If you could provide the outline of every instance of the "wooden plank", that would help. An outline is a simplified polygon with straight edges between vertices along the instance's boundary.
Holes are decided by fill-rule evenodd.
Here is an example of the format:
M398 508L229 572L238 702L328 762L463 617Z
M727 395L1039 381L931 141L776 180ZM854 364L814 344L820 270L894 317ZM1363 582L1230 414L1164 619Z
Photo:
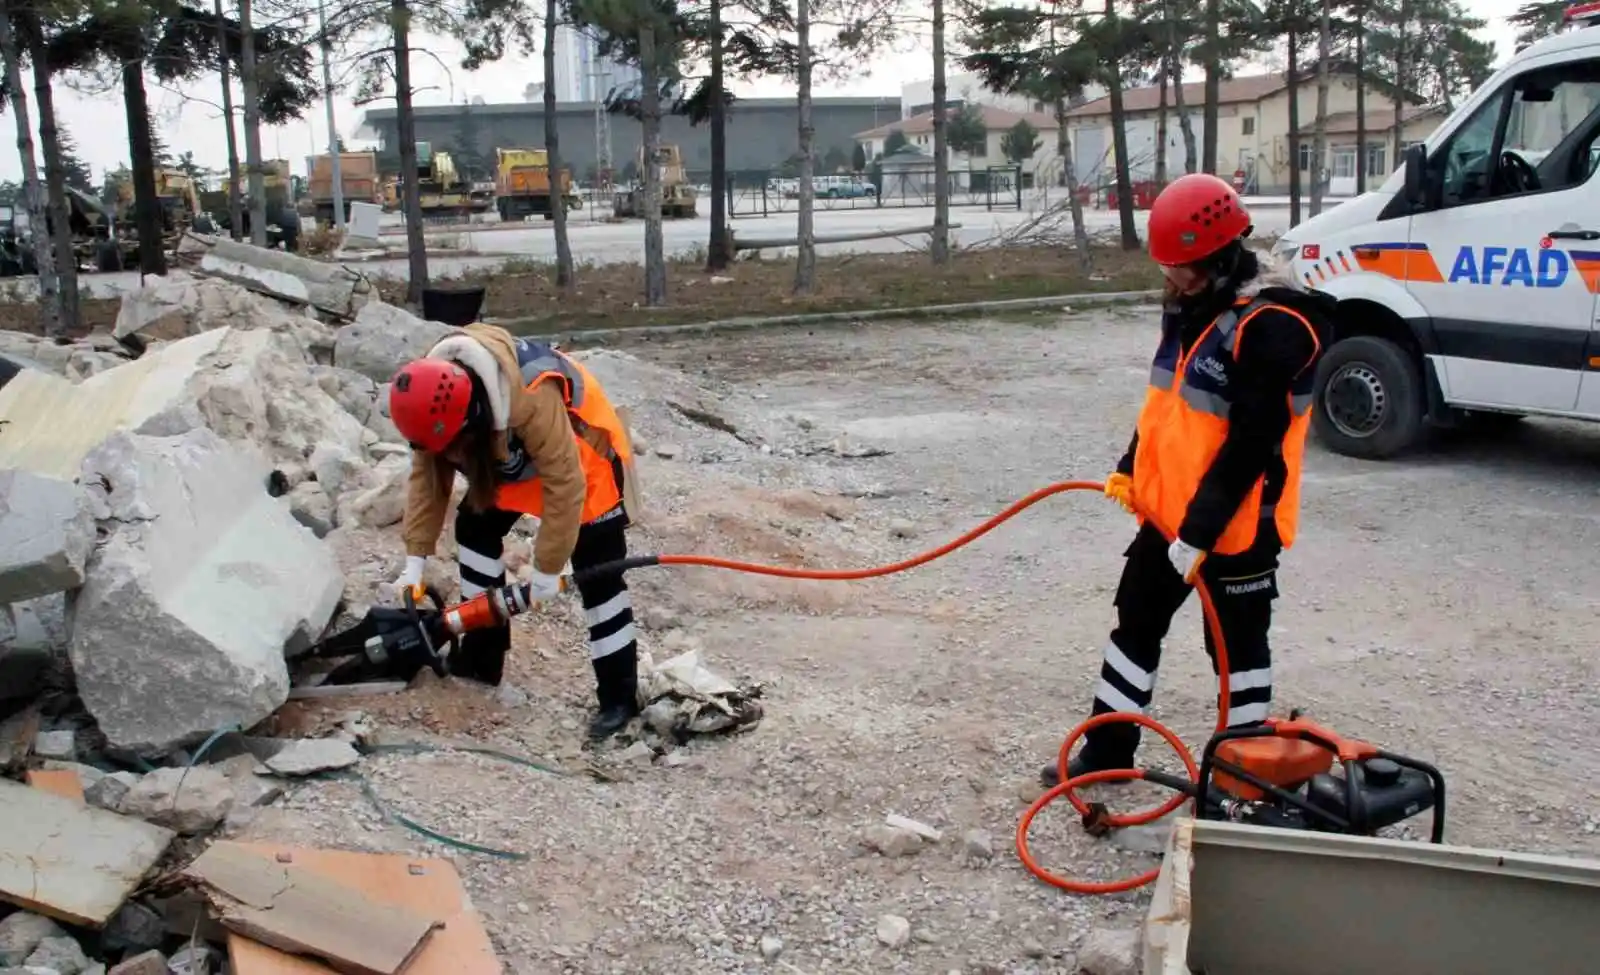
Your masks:
M76 771L69 769L54 770L40 769L32 769L27 772L26 779L29 786L81 803L85 801L81 779Z
M113 915L163 854L175 835L167 829L100 809L10 780L0 780L0 900L73 924L99 928Z
M285 854L304 869L329 877L375 902L409 909L426 916L444 918L444 925L425 941L422 949L406 968L403 975L501 975L505 970L496 955L478 912L472 907L456 868L450 861L441 859L419 860L398 855L373 854L248 843L251 850L271 859ZM334 970L317 960L290 955L235 934L227 939L233 975L334 975Z
M360 891L296 863L292 855L286 861L229 841L214 844L184 871L204 886L225 927L250 939L290 953L322 958L333 970L350 975L394 975L406 967L445 918L424 915L396 906L374 904Z
M1188 975L1187 950L1191 921L1191 878L1193 866L1194 819L1184 817L1174 824L1148 909L1143 942L1143 971L1149 975Z

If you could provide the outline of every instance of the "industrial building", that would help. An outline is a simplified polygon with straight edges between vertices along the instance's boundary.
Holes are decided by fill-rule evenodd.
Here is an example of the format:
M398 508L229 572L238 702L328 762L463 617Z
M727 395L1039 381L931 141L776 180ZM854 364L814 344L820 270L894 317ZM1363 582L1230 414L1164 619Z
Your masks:
M754 173L778 170L798 152L798 117L794 99L751 98L737 100L729 115L727 148L729 171ZM545 145L543 105L523 102L469 106L451 105L415 108L417 138L444 148L452 148L464 110L473 113L482 144L476 149L491 156L496 147L541 147ZM604 115L598 102L559 103L557 107L561 157L580 180L597 167L607 141L614 170L620 171L636 157L643 133L639 122L624 115ZM835 149L849 157L856 143L855 134L901 118L899 97L817 97L813 107L814 147L818 161ZM685 167L696 177L710 170L709 126L691 126L684 116L667 116L662 123L662 142L680 145ZM354 138L376 140L386 149L396 144L396 112L392 107L368 110Z

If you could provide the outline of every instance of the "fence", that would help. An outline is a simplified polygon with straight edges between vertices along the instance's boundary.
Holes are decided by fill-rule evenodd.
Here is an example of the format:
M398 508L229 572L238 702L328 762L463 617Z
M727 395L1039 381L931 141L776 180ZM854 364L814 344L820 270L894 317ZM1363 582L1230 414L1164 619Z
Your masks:
M869 173L858 176L825 175L813 177L814 205L817 211L869 210L891 208L926 208L934 206L938 179L932 165L900 166L875 166ZM1016 165L954 171L948 172L949 200L951 207L983 207L988 210L1022 208L1024 187L1032 178ZM799 205L799 179L782 175L756 172L729 175L729 211L732 218L748 218L795 212Z

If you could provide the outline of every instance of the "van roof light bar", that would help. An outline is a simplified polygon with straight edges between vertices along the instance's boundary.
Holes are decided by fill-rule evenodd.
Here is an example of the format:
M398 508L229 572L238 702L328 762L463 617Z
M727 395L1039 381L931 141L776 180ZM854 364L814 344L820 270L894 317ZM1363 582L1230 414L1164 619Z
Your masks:
M1593 0L1593 2L1578 3L1568 6L1564 11L1564 19L1567 26L1581 28L1595 25L1600 22L1600 0Z

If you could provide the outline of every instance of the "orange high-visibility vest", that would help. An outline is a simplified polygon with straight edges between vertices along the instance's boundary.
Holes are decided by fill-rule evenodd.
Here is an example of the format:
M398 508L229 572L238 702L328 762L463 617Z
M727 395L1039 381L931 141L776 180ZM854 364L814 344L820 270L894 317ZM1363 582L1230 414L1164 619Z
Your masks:
M546 380L558 381L572 425L585 481L585 497L581 517L581 522L587 524L618 508L623 498L623 482L631 470L633 458L627 432L600 384L584 366L548 344L518 338L514 341L523 384L529 389ZM508 442L509 457L501 466L502 483L496 492L496 505L501 509L540 517L543 504L542 487L535 464L513 433ZM587 428L602 431L607 447L598 451L581 435Z
M1138 421L1133 477L1133 496L1166 531L1178 531L1201 482L1227 436L1234 389L1228 380L1236 367L1234 355L1250 322L1268 308L1290 315L1307 328L1320 351L1315 329L1303 315L1282 305L1243 299L1212 322L1185 356L1178 328L1166 329L1153 362L1147 394ZM1258 478L1211 551L1217 554L1237 554L1251 547L1262 519L1273 518L1284 548L1291 546L1296 533L1302 463L1313 398L1314 371L1309 365L1294 381L1288 394L1292 420L1279 448L1286 471L1282 492L1274 505L1262 506L1264 478Z

